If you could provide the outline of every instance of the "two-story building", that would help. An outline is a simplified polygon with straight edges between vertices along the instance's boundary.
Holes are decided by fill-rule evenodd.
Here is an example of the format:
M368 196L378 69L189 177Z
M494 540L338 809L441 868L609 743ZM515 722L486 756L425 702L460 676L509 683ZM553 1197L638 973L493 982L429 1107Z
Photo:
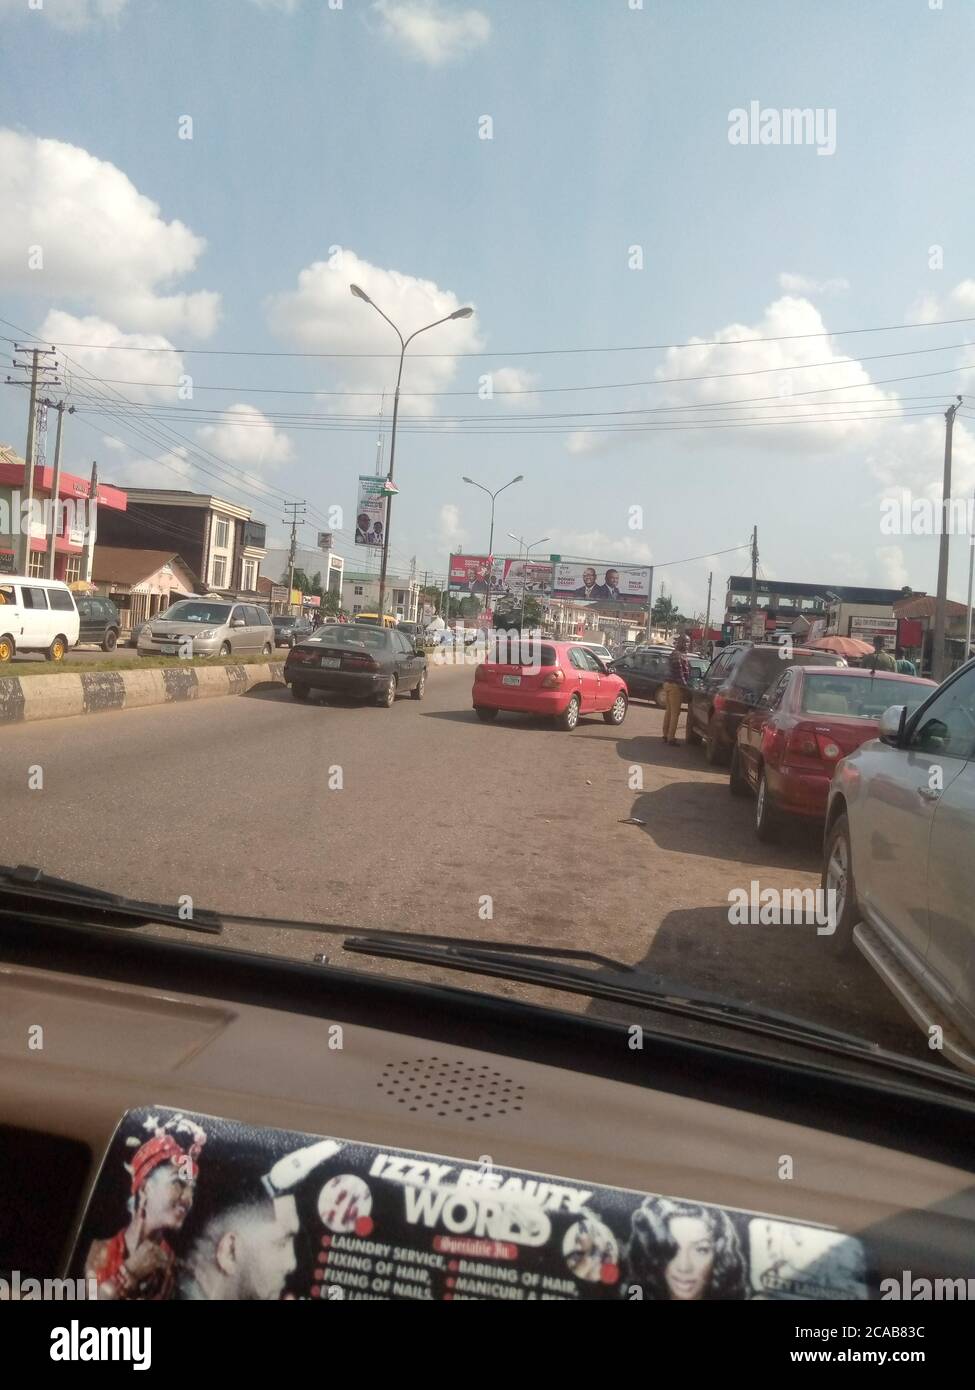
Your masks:
M361 612L376 612L379 599L379 577L374 573L351 572L342 575L342 608L352 617ZM385 594L386 611L405 621L417 621L421 584L415 579L387 575Z
M257 596L261 564L266 554L266 525L252 519L250 509L212 495L166 489L128 488L128 505L123 515L113 515L99 528L99 542L108 546L176 552L197 577L202 588Z
M89 528L96 534L115 516L124 515L128 501L125 490L98 482L96 504L92 505L90 480L61 471L55 505L53 467L35 465L31 504L28 509L25 461L8 446L0 446L0 573L21 572L23 536L29 530L29 552L26 572L31 576L55 578L68 583L91 579L92 539Z

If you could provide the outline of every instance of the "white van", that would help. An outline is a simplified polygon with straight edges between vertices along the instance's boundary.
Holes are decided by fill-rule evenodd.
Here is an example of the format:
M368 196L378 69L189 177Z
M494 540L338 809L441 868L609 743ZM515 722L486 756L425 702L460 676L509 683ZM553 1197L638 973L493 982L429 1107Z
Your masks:
M18 652L43 652L49 660L61 661L69 648L78 642L80 621L73 595L65 582L39 578L0 574L0 665L6 663Z

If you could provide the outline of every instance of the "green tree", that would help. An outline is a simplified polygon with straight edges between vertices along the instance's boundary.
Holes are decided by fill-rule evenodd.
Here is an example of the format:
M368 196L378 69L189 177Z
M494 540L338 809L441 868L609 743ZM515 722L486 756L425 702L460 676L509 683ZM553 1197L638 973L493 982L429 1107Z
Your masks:
M654 603L652 611L652 618L655 625L661 627L668 632L686 622L670 595L661 594Z

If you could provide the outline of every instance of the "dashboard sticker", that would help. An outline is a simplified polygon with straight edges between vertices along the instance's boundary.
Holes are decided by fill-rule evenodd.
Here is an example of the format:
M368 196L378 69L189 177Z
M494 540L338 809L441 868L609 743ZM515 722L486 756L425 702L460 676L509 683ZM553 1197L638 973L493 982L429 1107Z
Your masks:
M496 1166L487 1159L454 1159L333 1138L249 1126L234 1121L156 1107L126 1112L110 1144L82 1224L69 1273L95 1279L101 1299L196 1300L650 1300L655 1301L864 1299L870 1296L865 1250L860 1241L833 1230L666 1196L645 1194Z

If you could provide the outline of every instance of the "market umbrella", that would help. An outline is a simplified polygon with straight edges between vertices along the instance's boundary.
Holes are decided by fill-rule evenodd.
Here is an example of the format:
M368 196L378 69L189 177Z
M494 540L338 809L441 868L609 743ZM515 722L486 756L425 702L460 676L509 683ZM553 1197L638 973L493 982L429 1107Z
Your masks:
M814 649L829 651L848 659L857 659L873 652L873 645L857 639L837 635L818 638L806 643L809 648Z

